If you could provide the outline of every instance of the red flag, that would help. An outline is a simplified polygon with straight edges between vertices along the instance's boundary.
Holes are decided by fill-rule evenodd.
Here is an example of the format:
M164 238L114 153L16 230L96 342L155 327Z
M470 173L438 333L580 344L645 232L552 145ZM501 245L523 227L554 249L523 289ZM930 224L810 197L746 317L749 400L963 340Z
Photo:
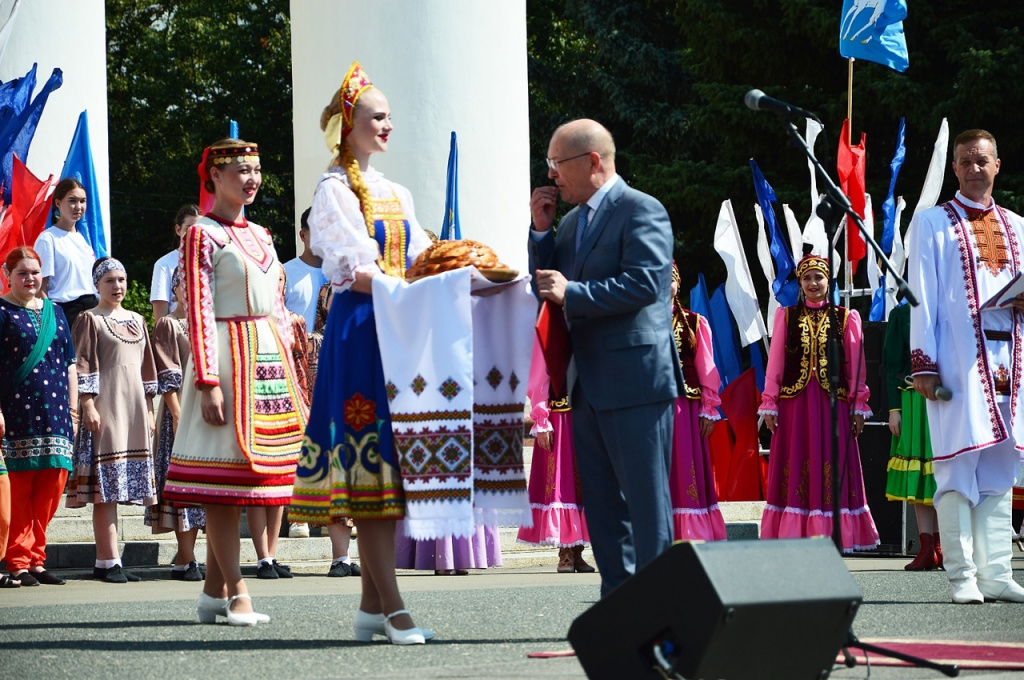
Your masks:
M848 198L855 212L863 219L865 218L866 193L865 172L866 134L862 133L861 142L855 146L850 146L850 121L846 118L842 127L837 158L837 166L841 188ZM856 273L857 263L866 256L866 245L856 225L848 222L846 229L848 254L847 258L853 268L852 272Z
M32 245L44 228L52 199L50 193L53 183L53 175L49 176L47 180L40 180L14 155L13 160L12 183L12 203L7 209L0 224L0 258L4 258L9 251L20 245Z
M559 397L567 395L567 371L571 356L571 349L569 333L562 308L545 299L541 308L536 325L536 331L554 392Z
M719 484L725 493L720 495L720 500L737 501L763 500L759 458L758 421L757 410L760 406L761 396L757 387L755 369L749 368L722 390L720 396L722 401L721 408L727 419L735 438L727 477L724 484Z
M723 419L716 422L708 441L709 454L714 475L716 492L719 501L732 500L726 497L727 489L727 484L734 442L732 430L730 429L728 421Z

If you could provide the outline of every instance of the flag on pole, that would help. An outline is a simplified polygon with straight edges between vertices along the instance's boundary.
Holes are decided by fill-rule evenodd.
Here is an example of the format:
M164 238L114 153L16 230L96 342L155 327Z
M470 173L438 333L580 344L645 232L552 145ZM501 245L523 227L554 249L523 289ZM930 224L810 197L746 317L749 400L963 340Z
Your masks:
M906 256L901 233L899 227L901 221L900 217L906 206L903 197L899 197L896 203L895 219L896 229L894 234L893 247L890 257L893 272L903 277L906 260ZM885 320L889 314L899 304L897 298L898 289L893 276L887 276L885 281L886 295Z
M783 204L783 213L790 244L790 248L794 258L794 263L803 257L803 251L802 232L794 212L788 204Z
M52 174L45 180L39 180L15 155L13 165L12 188L12 202L7 207L0 222L0 258L15 247L22 245L32 245L45 226L52 198L50 193L55 183ZM6 292L6 280L0 286Z
M2 167L0 167L0 186L2 186L2 200L4 204L11 204L11 183L13 172L13 158L15 154L22 159L27 159L29 150L37 125L50 93L62 86L62 70L55 68L50 77L30 104L29 99L35 86L37 65L35 64L24 78L16 79L0 87L0 154L2 154Z
M456 132L452 130L447 172L445 213L440 234L440 240L458 240L462 239L458 203L458 150Z
M714 246L725 264L727 273L725 288L725 294L739 330L739 335L742 347L757 342L768 334L761 312L751 274L748 265L731 201L727 199L722 203L714 236Z
M754 209L758 227L757 254L763 273L767 280L769 287L773 284L775 277L775 272L768 243L762 211L760 205L755 204ZM767 328L768 335L771 336L774 328L770 322L774 317L775 312L781 305L774 294L769 294L767 314L768 323Z
M721 409L734 436L731 459L727 470L719 470L716 466L716 477L721 473L718 489L719 501L754 501L764 499L759 448L757 410L760 404L761 395L755 381L755 373L752 367L721 391Z
M716 368L718 369L723 387L739 376L742 371L742 359L734 320L730 311L725 292L725 284L721 284L713 293L710 300L708 321L711 327Z
M905 118L901 117L898 131L897 146L890 165L891 171L891 178L887 195L882 205L883 221L883 229L880 242L880 246L886 255L890 255L892 251L894 236L896 230L895 217L895 207L896 203L894 193L896 181L905 157Z
M864 220L865 214L865 175L866 133L862 133L861 142L855 146L850 145L850 120L845 118L842 129L837 157L837 166L841 188L848 198L854 211ZM846 232L847 236L847 260L852 272L856 272L858 263L866 254L866 245L856 225L850 223L847 216Z
M106 235L100 203L100 198L93 161L89 132L87 110L80 113L75 133L61 173L61 179L73 178L79 181L84 188L89 206L84 215L76 224L76 228L82 235L92 248L97 258L101 258L109 254L106 242Z
M822 124L807 117L806 124L805 141L812 157L816 158L814 154L814 145L818 136L824 129ZM809 157L807 163L810 176L810 186L812 215L820 199L817 189L817 175L815 165Z
M0 26L0 62L2 62L5 51L11 35L13 31L14 19L20 4L20 0L14 0L8 15L2 26Z
M904 72L909 64L907 46L902 23L908 14L906 0L844 0L840 29L839 51L843 57L867 60L887 66L899 72Z
M935 205L939 196L944 179L944 174L946 169L947 149L949 141L949 131L947 119L943 118L937 138L934 144L932 154L919 199L914 211L914 215ZM909 241L909 234L905 241Z
M775 268L775 277L772 283L772 289L775 297L782 306L789 306L796 304L799 290L799 283L791 276L795 268L794 257L788 239L781 229L772 204L777 200L774 190L767 182L754 159L750 159L754 187L764 220L767 225L769 238L769 249Z

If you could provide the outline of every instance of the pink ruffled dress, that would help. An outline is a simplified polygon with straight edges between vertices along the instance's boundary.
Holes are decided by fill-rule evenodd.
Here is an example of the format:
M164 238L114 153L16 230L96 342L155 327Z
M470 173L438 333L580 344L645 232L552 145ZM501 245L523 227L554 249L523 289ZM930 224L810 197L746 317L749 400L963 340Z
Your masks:
M791 354L787 357L789 315L802 313L804 305L780 309L776 313L760 413L778 415L778 424L771 441L766 505L761 524L761 538L828 537L832 535L832 468L829 395L820 382L827 379L824 368L825 344L828 322L823 303L805 302L807 312L797 328L805 342L795 339ZM844 552L872 549L879 544L879 536L867 504L858 445L852 431L852 414L870 416L860 317L856 311L836 308L843 329L842 342L844 379L840 383L840 399L838 408L841 533Z
M701 436L700 418L716 421L722 419L717 410L721 401L719 397L720 377L714 362L711 330L707 320L692 311L674 308L674 333L685 382L684 395L676 399L672 460L669 481L673 513L674 540L694 540L713 541L726 539L726 527L718 503L714 474L707 439Z
M572 433L572 416L567 397L550 398L550 381L539 342L535 340L527 392L532 405L531 416L535 424L531 434L552 431L552 449L548 451L534 445L528 491L533 521L533 527L520 527L518 541L531 544L550 545L566 548L589 544L589 536L586 525L576 465Z

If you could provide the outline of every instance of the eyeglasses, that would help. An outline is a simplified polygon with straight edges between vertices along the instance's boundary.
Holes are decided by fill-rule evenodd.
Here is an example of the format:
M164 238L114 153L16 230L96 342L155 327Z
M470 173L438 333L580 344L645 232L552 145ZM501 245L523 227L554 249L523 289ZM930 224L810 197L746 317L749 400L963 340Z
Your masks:
M557 172L559 163L561 163L588 156L593 152L588 151L568 158L560 159L545 158L548 168Z

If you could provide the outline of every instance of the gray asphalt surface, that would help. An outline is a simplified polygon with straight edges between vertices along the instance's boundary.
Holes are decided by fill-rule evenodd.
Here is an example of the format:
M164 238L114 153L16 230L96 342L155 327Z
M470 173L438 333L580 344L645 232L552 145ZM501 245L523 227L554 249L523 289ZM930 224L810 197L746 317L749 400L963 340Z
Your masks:
M436 629L438 638L424 646L395 647L382 640L369 645L352 640L351 619L358 604L359 578L327 579L320 567L289 580L247 580L257 609L272 616L271 624L248 628L198 624L194 608L200 585L169 580L167 568L135 569L145 580L120 586L93 581L82 571L63 571L70 579L67 585L0 590L0 677L24 679L45 678L247 678L267 680L298 678L584 678L583 670L575 658L529 659L530 652L572 649L565 638L570 625L598 596L598 575L556 575L553 565L492 569L461 577L439 577L421 572L400 572L400 588L419 625ZM1024 644L1024 605L1006 604L950 606L944 574L903 572L904 559L856 557L844 560L864 594L864 602L854 622L854 632L866 641L884 637L1002 641ZM869 677L883 679L942 678L932 670L871 666ZM1024 672L963 670L960 677L1024 678ZM839 667L833 671L832 678L869 678L867 667ZM1024 584L1024 557L1014 558L1015 579ZM756 654L755 640L736 653ZM775 678L769 667L763 677Z

